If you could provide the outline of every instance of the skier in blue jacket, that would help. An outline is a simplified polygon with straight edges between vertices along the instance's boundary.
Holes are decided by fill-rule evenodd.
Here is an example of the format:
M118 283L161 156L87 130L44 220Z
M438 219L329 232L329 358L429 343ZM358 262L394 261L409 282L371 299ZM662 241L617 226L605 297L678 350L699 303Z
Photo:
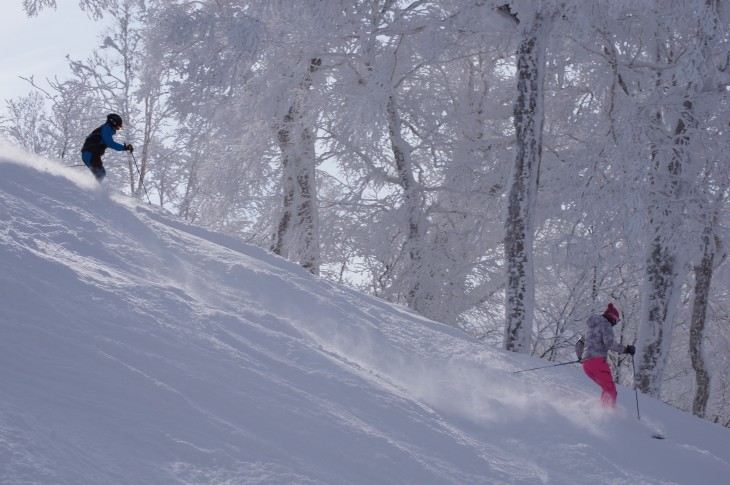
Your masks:
M107 172L103 166L102 157L108 147L118 151L126 151L133 152L133 146L130 144L119 144L113 139L113 135L119 130L123 129L123 120L118 114L112 113L107 116L106 123L92 131L92 133L87 137L81 150L82 159L100 183L101 183Z

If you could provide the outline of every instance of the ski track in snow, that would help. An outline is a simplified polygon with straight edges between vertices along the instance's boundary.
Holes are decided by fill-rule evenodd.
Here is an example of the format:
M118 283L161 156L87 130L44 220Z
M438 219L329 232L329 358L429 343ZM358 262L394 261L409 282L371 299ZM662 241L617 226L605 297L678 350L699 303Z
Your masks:
M604 411L596 403L598 391L576 365L515 375L511 372L543 363L535 359L489 348L454 329L428 321L410 311L311 276L291 263L229 237L186 224L159 209L97 187L84 176L43 160L3 162L2 157L25 158L9 149L0 150L0 289L3 294L0 348L0 483L5 484L188 484L296 483L301 484L444 483L467 484L577 483L722 484L730 471L729 432L641 396L646 422L666 430L669 440L652 440L643 423L636 423L633 390L620 388L617 412Z

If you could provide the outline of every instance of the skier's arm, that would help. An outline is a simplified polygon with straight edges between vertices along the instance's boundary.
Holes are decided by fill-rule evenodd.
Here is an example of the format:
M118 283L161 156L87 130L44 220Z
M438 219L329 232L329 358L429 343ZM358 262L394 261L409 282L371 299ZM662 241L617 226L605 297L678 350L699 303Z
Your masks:
M105 124L101 131L102 140L106 146L113 149L117 151L125 151L125 146L114 141L113 136L114 130L109 124Z
M618 343L615 340L612 328L607 324L605 325L603 339L606 349L620 353L624 353L625 349L625 346Z

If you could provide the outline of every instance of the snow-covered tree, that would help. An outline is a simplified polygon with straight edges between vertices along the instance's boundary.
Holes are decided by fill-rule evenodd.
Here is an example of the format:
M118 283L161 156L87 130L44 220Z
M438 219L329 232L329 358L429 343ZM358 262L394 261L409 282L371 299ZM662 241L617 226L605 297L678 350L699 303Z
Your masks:
M705 100L703 95L709 80L714 77L713 47L717 34L717 20L713 2L692 6L671 2L672 8L656 18L657 29L646 62L656 74L655 86L651 93L647 105L645 130L651 144L651 162L648 197L649 225L650 230L644 289L644 307L638 339L639 353L636 385L643 391L658 397L671 340L675 313L681 286L685 280L688 253L680 248L687 244L698 246L689 236L697 230L687 218L687 200L692 198L692 187L696 182L702 166L696 153L698 134L702 129Z
M45 112L43 96L37 92L31 92L26 96L13 100L7 100L7 115L0 119L0 132L6 135L27 151L37 154L52 154L48 142L52 139L51 128L53 124Z
M514 119L516 144L514 165L509 188L509 199L505 224L506 233L504 243L506 274L506 292L505 304L506 318L504 338L504 349L529 354L532 329L534 294L533 244L535 228L534 219L542 152L542 140L544 116L544 87L546 50L555 12L550 5L543 9L543 4L535 4L533 11L524 7L517 15L520 25L520 41L516 55L517 94L514 106Z
M105 16L112 26L101 46L84 61L72 61L72 79L50 81L48 89L31 80L35 98L13 100L0 125L28 149L76 162L79 140L110 110L124 115L126 139L136 145L140 166L111 172L110 182L138 194L142 180L157 193L160 203L190 221L236 236L285 256L312 271L414 309L427 317L460 327L488 343L554 360L569 358L573 340L588 316L613 301L623 314L616 338L637 345L638 388L710 419L728 422L726 363L729 270L723 265L727 235L728 71L727 1L652 0L647 2L495 0L306 0L291 2L260 0L81 0L79 5L93 16ZM24 0L28 14L56 5L53 0ZM619 358L619 380L630 378L630 360Z

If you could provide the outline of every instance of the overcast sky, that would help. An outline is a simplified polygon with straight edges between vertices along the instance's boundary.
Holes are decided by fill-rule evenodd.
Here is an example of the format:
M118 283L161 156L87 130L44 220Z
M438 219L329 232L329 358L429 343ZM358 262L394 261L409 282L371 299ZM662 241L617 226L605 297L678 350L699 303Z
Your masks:
M97 37L103 27L101 23L90 20L84 12L80 10L76 1L60 0L58 9L45 9L38 17L28 18L22 8L22 0L2 0L2 15L0 15L0 103L4 106L6 99L27 94L31 86L18 76L30 77L32 74L37 82L56 75L62 79L67 77L69 73L65 56L70 54L73 59L82 59L88 56L98 43Z

